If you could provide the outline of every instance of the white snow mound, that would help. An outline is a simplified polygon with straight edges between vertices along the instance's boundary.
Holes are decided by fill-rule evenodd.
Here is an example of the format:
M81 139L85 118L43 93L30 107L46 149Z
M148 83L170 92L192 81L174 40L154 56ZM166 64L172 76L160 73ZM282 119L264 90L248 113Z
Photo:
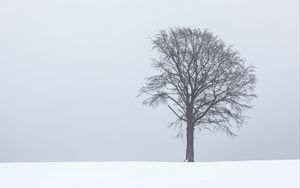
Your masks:
M261 188L299 188L299 160L282 160L280 161L247 161L225 162L213 162L179 163L169 162L77 162L15 163L0 163L0 187L3 188L189 188Z

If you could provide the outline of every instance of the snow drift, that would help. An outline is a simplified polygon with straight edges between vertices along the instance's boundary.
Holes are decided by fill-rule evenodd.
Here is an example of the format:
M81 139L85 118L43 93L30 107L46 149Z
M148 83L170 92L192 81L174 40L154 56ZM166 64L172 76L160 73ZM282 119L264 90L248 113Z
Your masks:
M283 160L281 161L247 161L225 162L207 162L185 163L161 162L80 162L18 163L0 163L0 187L3 188L120 188L200 188L222 188L226 187L231 188L299 188L299 160Z

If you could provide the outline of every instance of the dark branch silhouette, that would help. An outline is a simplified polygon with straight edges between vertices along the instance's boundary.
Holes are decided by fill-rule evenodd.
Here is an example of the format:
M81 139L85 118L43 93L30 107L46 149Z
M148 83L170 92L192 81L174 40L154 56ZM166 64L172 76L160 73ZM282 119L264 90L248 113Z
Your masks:
M254 72L254 66L245 66L245 60L241 58L239 52L232 49L232 47L227 47L224 42L211 33L206 30L183 28L175 28L168 31L162 31L153 38L153 47L158 53L158 58L153 60L153 67L158 70L158 74L147 78L147 82L145 86L140 89L140 94L147 94L148 98L144 100L144 104L154 106L165 103L178 119L173 124L185 122L186 126L187 145L186 152L186 161L190 162L194 162L194 128L198 126L200 130L205 129L212 131L223 131L229 135L234 136L233 127L234 125L238 127L246 123L246 116L243 115L243 111L251 107L251 102L256 96L254 93L256 78Z

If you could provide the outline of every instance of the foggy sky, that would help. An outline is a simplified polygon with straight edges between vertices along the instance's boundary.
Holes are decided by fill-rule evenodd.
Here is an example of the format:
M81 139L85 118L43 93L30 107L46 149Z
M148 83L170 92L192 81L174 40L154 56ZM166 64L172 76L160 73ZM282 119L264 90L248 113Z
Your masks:
M254 103L254 108L246 113L250 118L247 125L238 132L238 137L232 139L221 133L212 134L206 131L196 133L195 159L199 161L267 159L287 159L299 157L299 6L298 0L229 0L225 1L209 0L204 1L188 0L155 0L143 1L133 0L129 1L113 0L107 1L85 0L48 0L42 1L0 0L0 162L25 161L104 161L111 160L168 161L183 161L185 153L185 139L175 138L177 131L167 126L176 118L165 106L154 108L141 105L143 98L136 98L139 89L145 82L144 78L155 73L150 66L150 59L156 54L152 51L150 38L162 29L179 26L205 28L219 36L227 44L240 51L249 64L255 65L258 82L256 93L259 97Z

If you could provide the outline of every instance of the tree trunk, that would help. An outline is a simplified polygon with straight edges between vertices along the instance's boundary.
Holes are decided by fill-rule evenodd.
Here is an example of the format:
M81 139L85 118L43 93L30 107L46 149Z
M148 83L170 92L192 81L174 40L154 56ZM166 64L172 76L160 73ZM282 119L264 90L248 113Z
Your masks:
M186 160L184 161L190 162L194 162L194 127L192 126L188 127L187 128L187 139L186 154Z

